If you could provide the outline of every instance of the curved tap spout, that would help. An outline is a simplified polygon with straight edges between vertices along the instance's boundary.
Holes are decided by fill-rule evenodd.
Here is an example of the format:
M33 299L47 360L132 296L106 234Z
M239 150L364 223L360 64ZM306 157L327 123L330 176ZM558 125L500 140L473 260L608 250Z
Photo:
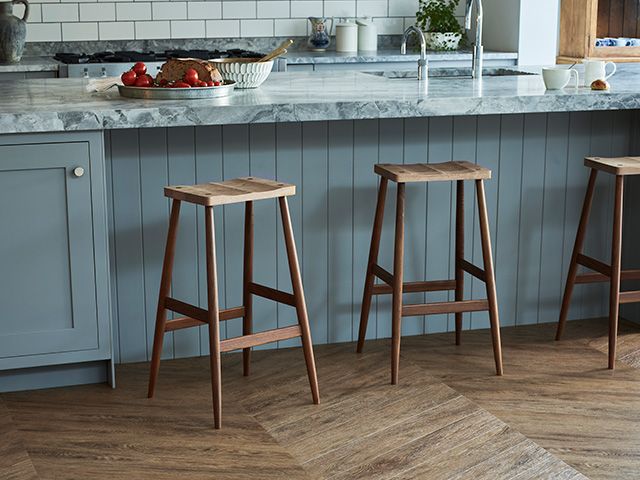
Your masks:
M479 78L482 76L483 50L482 42L483 10L482 0L467 0L466 4L465 21L465 29L470 30L471 28L472 12L474 4L476 9L476 20L475 43L473 47L472 74L473 78Z
M411 33L415 33L418 37L420 42L420 47L421 51L420 58L418 62L418 80L422 80L427 77L424 71L427 67L426 48L426 40L421 30L416 27L412 25L413 26L408 27L403 34L401 46L401 54L406 54L406 46L408 38Z

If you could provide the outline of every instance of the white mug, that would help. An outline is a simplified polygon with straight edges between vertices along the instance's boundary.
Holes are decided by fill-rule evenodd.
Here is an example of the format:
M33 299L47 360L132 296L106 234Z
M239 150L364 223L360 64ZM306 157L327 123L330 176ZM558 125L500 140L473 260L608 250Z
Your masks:
M567 86L573 76L575 79L575 86L577 89L579 82L579 75L577 70L573 68L569 69L562 67L546 67L542 69L543 80L547 90L558 90Z
M584 60L583 63L585 68L584 79L584 85L589 88L594 80L606 80L612 76L616 71L616 65L612 62L606 62L602 60ZM610 64L613 68L611 72L607 76L606 71L606 67Z

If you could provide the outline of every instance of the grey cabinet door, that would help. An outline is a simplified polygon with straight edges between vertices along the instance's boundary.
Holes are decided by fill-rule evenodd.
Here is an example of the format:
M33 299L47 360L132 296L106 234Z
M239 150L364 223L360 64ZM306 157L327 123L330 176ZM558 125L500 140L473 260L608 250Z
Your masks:
M50 143L0 146L0 358L8 359L23 356L90 350L99 348L91 194L91 180L89 142L73 143ZM80 176L73 174L76 167L81 167L85 173Z

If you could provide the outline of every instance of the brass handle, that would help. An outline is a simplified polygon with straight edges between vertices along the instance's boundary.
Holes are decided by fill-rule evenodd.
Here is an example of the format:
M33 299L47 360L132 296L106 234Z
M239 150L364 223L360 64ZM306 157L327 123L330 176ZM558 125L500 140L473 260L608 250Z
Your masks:
M85 172L84 168L82 167L75 167L73 170L73 175L78 178L83 176Z

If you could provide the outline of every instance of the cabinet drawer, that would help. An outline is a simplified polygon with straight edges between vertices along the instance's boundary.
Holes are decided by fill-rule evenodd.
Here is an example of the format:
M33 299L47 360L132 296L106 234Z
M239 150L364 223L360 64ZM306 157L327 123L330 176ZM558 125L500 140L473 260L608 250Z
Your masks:
M88 142L15 145L0 145L0 260L3 267L0 277L0 369L5 361L16 357L97 349L99 345L91 190L91 167ZM73 171L79 166L84 173L78 177Z

